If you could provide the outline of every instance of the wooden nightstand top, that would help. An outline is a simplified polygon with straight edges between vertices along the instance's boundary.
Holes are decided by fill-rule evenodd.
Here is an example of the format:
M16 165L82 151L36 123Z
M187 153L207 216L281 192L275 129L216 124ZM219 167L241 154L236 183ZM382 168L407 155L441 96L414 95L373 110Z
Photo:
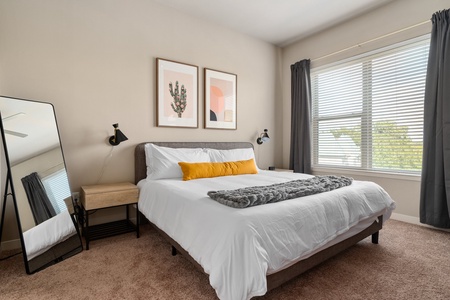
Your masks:
M80 199L83 206L85 210L90 210L110 207L123 205L137 203L138 201L138 196L139 192L137 186L131 183L126 182L124 183L119 183L107 184L84 186L81 187Z
M281 172L288 172L293 173L293 170L288 169L276 168L274 168L276 169L272 171Z

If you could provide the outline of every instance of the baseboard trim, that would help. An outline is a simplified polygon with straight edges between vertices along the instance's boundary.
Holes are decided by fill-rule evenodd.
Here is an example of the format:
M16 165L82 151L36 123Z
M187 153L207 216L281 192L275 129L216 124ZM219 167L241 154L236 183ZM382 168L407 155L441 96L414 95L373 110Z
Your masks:
M435 227L425 224L421 223L419 218L417 217L410 216L396 213L392 213L391 218L391 219L401 221L407 223L418 225L428 228L439 230L443 231L450 232L450 229L446 229Z
M21 244L20 239L14 239L16 240L12 240L6 241L1 243L1 247L0 249L5 251L10 250L20 249L21 248Z
M392 213L391 218L395 220L402 221L408 223L419 225L426 225L422 223L420 223L420 219L417 217L410 216L396 213Z

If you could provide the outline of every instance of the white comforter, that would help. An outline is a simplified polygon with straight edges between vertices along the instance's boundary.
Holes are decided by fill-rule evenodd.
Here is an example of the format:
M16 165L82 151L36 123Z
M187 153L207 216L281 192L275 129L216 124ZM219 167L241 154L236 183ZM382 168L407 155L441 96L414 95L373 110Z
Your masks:
M57 244L66 240L77 233L73 222L70 215L67 210L66 210L53 217L28 230L23 233L25 247L28 261L45 252Z
M371 182L354 181L352 185L329 192L285 201L242 209L232 208L218 203L207 196L207 192L211 190L232 189L277 183L295 179L312 177L310 175L264 171L254 175L241 175L184 181L180 179L142 180L138 185L140 189L139 209L147 218L180 244L204 269L209 275L210 283L220 299L227 300L249 299L252 297L265 294L267 290L266 276L289 266L294 262L305 258L334 238L346 232L360 221L370 219L375 220L378 215L384 214L384 220L388 219L395 204L386 192L379 186Z

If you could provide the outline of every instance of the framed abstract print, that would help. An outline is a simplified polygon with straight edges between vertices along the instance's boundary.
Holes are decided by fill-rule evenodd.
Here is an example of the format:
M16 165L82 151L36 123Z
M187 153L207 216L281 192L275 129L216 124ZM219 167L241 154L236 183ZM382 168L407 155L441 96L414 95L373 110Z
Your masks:
M156 73L157 82L156 86L157 98L157 126L162 127L183 127L198 128L198 67L193 65L157 58L156 61Z
M204 127L211 129L229 129L233 130L237 129L237 76L238 75L205 68L204 71L204 96L205 118L205 122Z

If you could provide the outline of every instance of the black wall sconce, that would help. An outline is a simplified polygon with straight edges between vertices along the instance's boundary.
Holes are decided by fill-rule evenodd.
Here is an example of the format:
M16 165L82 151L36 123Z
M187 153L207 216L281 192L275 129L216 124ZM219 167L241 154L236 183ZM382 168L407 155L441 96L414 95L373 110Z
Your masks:
M264 142L268 142L270 139L269 135L268 134L268 129L264 129L264 132L260 134L261 135L257 138L256 143L260 145L264 143Z
M118 123L112 125L114 128L114 135L109 138L109 143L114 146L116 146L120 144L122 142L128 140L128 138L122 133L118 127Z

